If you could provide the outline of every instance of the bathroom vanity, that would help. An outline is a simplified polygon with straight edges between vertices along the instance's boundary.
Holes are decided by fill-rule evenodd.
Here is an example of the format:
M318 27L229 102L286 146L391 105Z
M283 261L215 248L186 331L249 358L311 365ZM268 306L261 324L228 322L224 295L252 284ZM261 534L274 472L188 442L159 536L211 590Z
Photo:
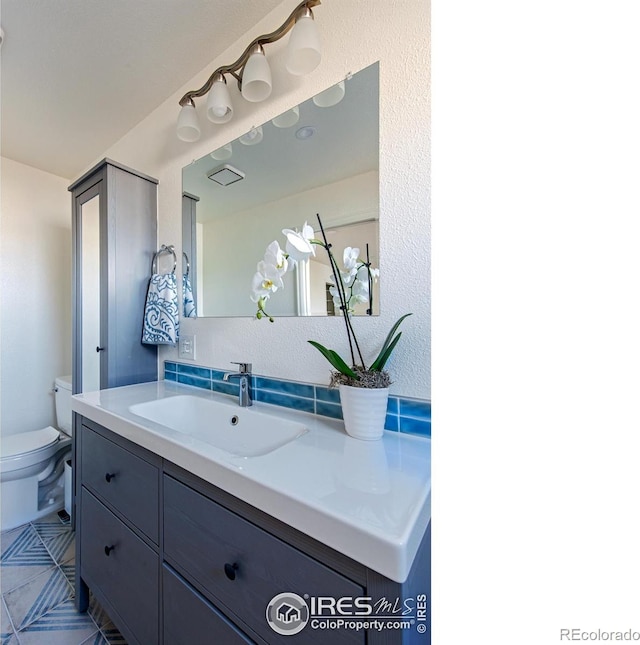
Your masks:
M430 441L386 432L382 442L363 442L347 437L338 422L258 403L243 416L233 398L161 381L74 396L73 407L78 415L76 505L77 518L76 601L79 610L87 609L90 590L131 645L173 645L207 643L366 643L373 644L430 643ZM240 428L253 412L281 422L305 425L305 431L275 448L266 445L256 456L238 456L170 427L136 414L184 397L201 397L225 414L228 410ZM285 593L296 594L310 606L308 623L299 633L279 635L267 620L267 607L275 596ZM402 620L407 616L405 628L322 629L329 621Z

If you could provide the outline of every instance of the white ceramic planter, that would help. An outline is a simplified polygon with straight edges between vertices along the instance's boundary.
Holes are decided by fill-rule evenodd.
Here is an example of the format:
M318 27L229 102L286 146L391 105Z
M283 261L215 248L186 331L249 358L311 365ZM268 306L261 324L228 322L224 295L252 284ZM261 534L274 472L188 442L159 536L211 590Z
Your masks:
M389 393L389 388L359 388L340 384L339 389L344 422L346 432L352 437L364 440L376 440L381 438L383 434Z

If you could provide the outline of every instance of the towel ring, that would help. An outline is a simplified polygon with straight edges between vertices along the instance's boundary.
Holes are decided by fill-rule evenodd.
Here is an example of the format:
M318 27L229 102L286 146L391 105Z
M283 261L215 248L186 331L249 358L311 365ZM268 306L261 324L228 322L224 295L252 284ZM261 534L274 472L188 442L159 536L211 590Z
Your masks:
M190 265L188 257L186 253L186 252L183 251L183 258L186 262L186 270L185 277L188 277L190 272Z
M174 263L172 273L175 273L176 268L177 264L177 258L174 249L173 244L168 246L163 244L158 251L154 254L152 262L152 274L157 273L157 260L160 255L171 253L173 256Z

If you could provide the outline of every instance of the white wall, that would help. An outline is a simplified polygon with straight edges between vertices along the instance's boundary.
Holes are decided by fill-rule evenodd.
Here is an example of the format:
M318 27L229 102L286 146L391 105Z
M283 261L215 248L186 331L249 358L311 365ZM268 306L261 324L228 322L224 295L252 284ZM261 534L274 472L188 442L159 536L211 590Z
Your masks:
M267 245L276 240L283 249L286 241L282 233L283 228L302 228L306 220L313 227L317 228L316 212L323 213L323 227L328 228L361 218L378 216L378 173L373 171L287 196L282 199L233 213L223 218L212 218L202 224L204 253L197 258L203 265L202 287L205 298L198 303L203 316L222 311L235 315L254 315L257 306L249 300L250 286L258 262L262 260ZM266 310L274 316L292 315L297 311L296 282L293 273L285 276L285 289L277 292L269 301ZM215 206L214 200L201 199L197 206L198 212L206 216ZM337 247L337 261L342 262L343 247ZM229 280L221 281L217 278L226 271ZM323 286L322 297L324 310L325 299ZM358 242L356 238L351 244L355 246Z
M362 348L371 360L394 321L408 310L415 314L403 324L403 338L388 365L394 381L391 392L430 399L430 147L429 4L420 0L399 0L387 3L350 0L323 3L314 10L323 43L323 62L309 77L289 77L282 64L284 40L268 48L267 53L272 63L274 92L266 102L258 104L243 103L231 83L235 107L234 119L225 125L213 125L205 119L203 99L198 102L203 134L201 140L193 145L178 141L175 134L179 98L187 91L198 88L218 65L233 62L252 38L274 30L286 17L296 3L287 0L255 26L253 30L193 79L186 79L183 87L101 156L113 159L159 178L159 243L181 245L181 168L191 162L344 78L348 74L380 60L380 163L381 299L384 310L379 318L354 321ZM185 320L181 331L197 335L197 363L224 368L232 361L250 361L258 374L327 384L330 365L305 342L312 338L343 353L348 348L340 320L280 318L273 324L248 318ZM178 359L177 349L162 348L159 359Z
M53 387L55 377L71 373L71 202L67 180L2 157L1 178L2 184L0 242L0 354L0 428L4 434L38 429L55 423Z

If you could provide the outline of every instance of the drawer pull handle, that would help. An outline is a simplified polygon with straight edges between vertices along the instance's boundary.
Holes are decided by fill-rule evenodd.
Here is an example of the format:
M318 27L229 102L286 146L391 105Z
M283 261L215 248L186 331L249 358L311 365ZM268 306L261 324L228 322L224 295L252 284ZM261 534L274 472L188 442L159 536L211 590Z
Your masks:
M105 350L107 348L98 346L96 348L96 352L98 353Z
M225 574L229 580L235 580L236 576L236 572L240 566L236 563L231 564L227 563L224 566L224 570Z
M116 477L116 473L106 473L105 475L105 479L107 483L110 483L112 479L113 479Z
M116 545L111 545L113 546L105 546L104 549L105 554L107 557L111 554L109 553L114 550L115 546Z

